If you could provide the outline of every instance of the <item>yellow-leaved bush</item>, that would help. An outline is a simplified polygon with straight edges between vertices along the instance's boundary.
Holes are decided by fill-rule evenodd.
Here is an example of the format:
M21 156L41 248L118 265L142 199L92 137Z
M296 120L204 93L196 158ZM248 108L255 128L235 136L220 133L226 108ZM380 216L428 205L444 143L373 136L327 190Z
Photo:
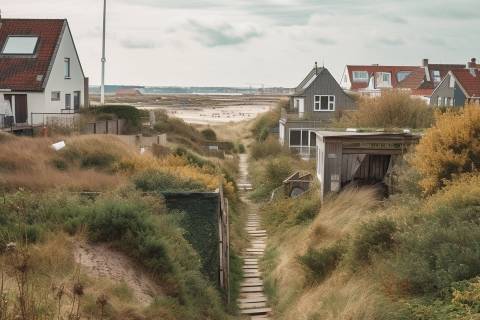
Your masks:
M448 111L442 114L437 115L435 124L432 128L428 129L418 145L417 145L415 154L411 161L421 175L420 185L426 194L432 194L444 186L447 182L457 175L464 173L479 171L480 167L480 106L470 105L458 111Z
M214 190L218 188L222 180L222 175L212 171L208 168L203 168L191 164L183 157L175 155L171 155L161 158L157 158L146 155L126 158L120 164L120 169L137 173L142 171L153 170L166 173L182 179L197 181L203 184L210 190ZM230 183L224 181L224 186L226 194L234 194L234 186Z

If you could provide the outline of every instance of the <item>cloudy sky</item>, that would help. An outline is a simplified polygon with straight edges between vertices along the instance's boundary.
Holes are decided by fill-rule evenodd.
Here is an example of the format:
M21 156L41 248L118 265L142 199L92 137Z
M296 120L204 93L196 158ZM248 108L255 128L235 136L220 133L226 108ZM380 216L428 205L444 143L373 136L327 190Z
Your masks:
M242 0L108 0L107 45L107 84L120 84L204 86L296 86L316 61L327 66L339 81L345 64L391 64L418 65L423 57L439 63L464 63L473 56L480 57L480 43L479 39L480 21L480 0ZM85 71L92 84L100 83L101 32L102 0L2 0L0 7L3 17L68 18Z

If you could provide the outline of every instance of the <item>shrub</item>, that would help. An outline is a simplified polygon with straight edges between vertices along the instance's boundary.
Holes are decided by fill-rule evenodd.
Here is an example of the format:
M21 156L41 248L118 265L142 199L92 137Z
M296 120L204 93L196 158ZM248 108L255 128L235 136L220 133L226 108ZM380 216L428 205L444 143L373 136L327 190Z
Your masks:
M352 262L355 264L361 264L370 263L375 254L383 253L392 249L394 242L393 236L397 229L396 225L393 221L386 218L380 218L380 219L370 222L362 224L357 231L357 233L352 242L350 251Z
M251 147L251 156L256 160L265 158L281 154L284 150L280 143L279 143L277 139L271 137L266 140L261 142L254 142Z
M105 115L102 117L109 119L108 115L112 114L121 119L125 119L128 127L133 130L141 126L141 118L147 116L147 112L140 110L133 106L125 105L105 105L103 106L92 107L89 111L99 116Z
M381 97L373 98L360 98L358 105L358 111L346 114L340 121L342 125L347 126L374 128L425 128L430 127L433 121L433 110L425 102L419 99L413 98L408 94L397 91L389 91L382 93Z
M478 165L480 161L480 108L477 106L467 106L462 110L457 112L451 111L438 115L435 126L427 131L417 147L415 155L411 162L417 169L422 177L420 184L425 193L433 193L444 186L447 181L452 179L455 175L467 172L478 171Z
M217 139L217 138L216 134L214 130L210 128L209 128L202 130L201 133L204 139L208 140L209 141L216 141Z
M167 173L153 170L148 170L137 175L133 179L134 183L137 188L145 192L175 192L194 191L198 191L205 190L206 186L201 183L197 181L184 179Z
M343 244L337 243L331 246L320 250L316 250L309 248L305 254L298 257L298 260L301 264L312 277L314 281L319 281L324 279L335 269L342 259L345 252L345 248Z
M281 186L285 178L287 178L293 171L290 159L287 157L282 157L280 158L274 159L267 162L263 170L261 170L259 177L255 179L256 184L254 193L252 195L253 198L258 199L262 199L268 197L273 190Z
M316 197L312 198L314 199L303 198L299 199L299 204L297 207L298 212L296 215L296 219L297 223L304 223L310 221L315 218L319 211L321 206L320 205L320 199Z
M397 279L400 288L414 294L439 294L443 290L449 288L452 282L469 279L480 274L480 207L471 207L457 210L447 209L439 209L435 214L426 216L422 223L415 224L399 235L398 240L399 246L394 257L389 263L391 270Z
M239 144L238 145L238 153L242 154L246 152L246 150L245 146L241 143Z
M252 133L256 141L260 142L265 141L268 137L271 129L277 127L280 119L281 108L288 106L288 100L283 100L278 103L277 107L270 111L260 116L255 122L252 128Z

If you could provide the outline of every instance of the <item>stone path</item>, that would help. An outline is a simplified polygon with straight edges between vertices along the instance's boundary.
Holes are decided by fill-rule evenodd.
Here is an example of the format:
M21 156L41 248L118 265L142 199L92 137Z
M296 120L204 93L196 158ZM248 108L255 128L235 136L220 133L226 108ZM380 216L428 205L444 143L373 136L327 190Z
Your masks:
M260 218L256 210L251 210L248 215L247 223L245 228L250 240L250 245L243 253L244 264L243 266L244 278L241 284L240 292L240 296L238 300L238 304L241 314L250 317L250 319L270 319L271 308L268 307L268 300L264 293L263 279L259 267L259 260L263 257L266 246L267 236L266 230L262 230ZM240 155L240 175L238 185L244 192L253 189L248 177L248 172L247 155ZM248 199L242 198L248 203Z

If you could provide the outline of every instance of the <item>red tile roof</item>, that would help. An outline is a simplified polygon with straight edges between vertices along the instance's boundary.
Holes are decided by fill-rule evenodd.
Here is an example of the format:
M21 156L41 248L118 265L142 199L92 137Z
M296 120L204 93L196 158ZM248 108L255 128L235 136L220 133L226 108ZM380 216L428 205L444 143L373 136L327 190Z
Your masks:
M367 88L369 83L367 82L353 82L353 71L368 71L369 77L373 74L377 72L387 72L392 74L392 87L395 88L397 87L399 83L397 80L397 73L403 71L412 71L419 67L409 66L394 66L360 65L347 65L350 81L351 79L351 89L356 90L360 89Z
M469 97L480 97L480 72L476 70L476 76L473 76L471 72L467 69L455 69L451 71L455 77L460 84L467 93Z
M0 54L0 89L9 89L17 91L43 91L45 82L48 76L49 68L53 60L57 45L66 21L62 19L0 19L0 48L3 48L6 40L9 35L30 35L39 37L38 43L35 55L31 56L20 56L4 55Z

